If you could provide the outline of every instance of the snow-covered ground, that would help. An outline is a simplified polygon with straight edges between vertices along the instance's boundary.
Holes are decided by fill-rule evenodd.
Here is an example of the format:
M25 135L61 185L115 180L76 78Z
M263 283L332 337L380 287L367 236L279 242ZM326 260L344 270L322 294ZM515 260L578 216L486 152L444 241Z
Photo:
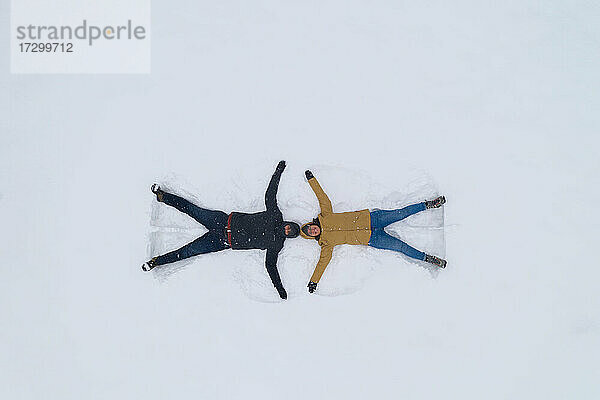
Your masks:
M274 399L455 399L594 399L600 397L600 270L595 252L600 231L596 202L599 196L600 60L600 4L588 1L428 2L255 2L184 2L152 2L152 75L10 75L7 34L0 41L0 222L0 399ZM209 207L250 212L261 208L268 179L281 158L289 163L280 183L279 204L288 218L303 222L318 213L316 201L302 175L311 167L338 210L401 206L438 192L448 196L446 208L396 224L393 229L414 246L445 252L449 268L437 274L394 253L357 247L339 249L315 296L304 287L318 257L318 246L303 239L289 240L281 256L281 272L291 299L278 302L264 269L261 252L226 252L194 258L176 273L142 273L140 266L150 251L183 243L203 228L154 201L148 186L158 180ZM0 25L9 26L8 5L0 5Z

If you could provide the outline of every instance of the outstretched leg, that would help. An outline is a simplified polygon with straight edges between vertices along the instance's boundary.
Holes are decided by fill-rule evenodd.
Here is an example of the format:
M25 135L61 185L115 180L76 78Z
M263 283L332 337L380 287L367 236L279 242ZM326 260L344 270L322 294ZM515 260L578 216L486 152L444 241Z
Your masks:
M208 229L218 229L226 227L228 215L224 212L202 208L179 196L166 192L159 188L153 185L152 191L157 195L158 201L167 204L188 215L203 225Z
M181 260L202 254L206 254L223 250L229 247L224 241L224 237L220 236L218 231L210 231L199 238L178 249L162 255L153 258L142 266L143 271L148 271L157 266L175 262Z
M441 207L446 201L444 196L438 196L436 199L415 204L400 209L390 210L377 210L371 211L371 225L372 229L381 229L393 223L397 222L417 213L428 209Z
M429 255L416 249L399 239L390 235L382 229L372 230L371 239L370 237L369 246L381 249L390 250L400 252L411 258L433 264L441 268L445 268L447 263L446 261L438 257L431 255Z
M423 211L427 209L425 201L421 203L415 204L400 209L390 210L375 210L370 212L371 218L371 225L372 229L382 229L387 226L393 223L397 222L417 213Z
M424 262L426 254L416 249L399 239L390 235L382 229L372 230L371 239L370 237L369 246L380 249L390 250L403 253L407 256Z

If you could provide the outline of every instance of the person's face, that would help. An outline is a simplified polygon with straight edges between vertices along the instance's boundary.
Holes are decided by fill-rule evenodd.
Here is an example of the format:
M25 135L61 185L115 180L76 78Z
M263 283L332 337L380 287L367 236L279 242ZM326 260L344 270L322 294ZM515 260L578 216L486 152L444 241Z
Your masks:
M291 232L291 228L289 224L286 224L284 227L285 234L287 237L290 233Z
M315 237L319 235L321 231L319 226L317 225L309 225L308 228L308 232L309 236Z

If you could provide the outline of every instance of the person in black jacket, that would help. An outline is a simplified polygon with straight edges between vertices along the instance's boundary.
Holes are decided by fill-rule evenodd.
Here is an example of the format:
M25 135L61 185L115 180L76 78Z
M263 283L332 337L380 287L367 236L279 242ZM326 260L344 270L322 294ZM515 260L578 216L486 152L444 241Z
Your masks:
M299 235L300 229L297 223L284 221L282 214L277 205L276 196L281 175L286 166L285 161L280 161L271 179L265 194L266 211L251 213L232 212L228 215L224 212L201 208L178 196L164 191L156 184L152 185L151 191L156 194L157 200L173 207L187 214L206 227L209 231L199 238L177 250L153 258L141 266L144 271L149 271L157 266L167 264L194 256L229 249L237 250L248 249L257 249L266 250L266 268L272 282L282 299L287 299L287 294L282 284L277 268L277 258L286 238L294 238Z

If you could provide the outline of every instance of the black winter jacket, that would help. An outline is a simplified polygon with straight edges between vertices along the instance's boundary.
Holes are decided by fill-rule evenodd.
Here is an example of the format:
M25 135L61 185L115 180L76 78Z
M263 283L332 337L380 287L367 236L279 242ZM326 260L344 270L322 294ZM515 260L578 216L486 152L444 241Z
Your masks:
M265 196L266 211L254 213L245 213L233 212L231 216L231 249L256 249L267 250L265 263L267 271L273 284L278 291L281 298L287 298L287 294L282 284L277 268L277 261L278 255L284 244L285 237L283 216L277 205L276 196L281 175L285 167L285 162L280 162L273 175L266 191Z

